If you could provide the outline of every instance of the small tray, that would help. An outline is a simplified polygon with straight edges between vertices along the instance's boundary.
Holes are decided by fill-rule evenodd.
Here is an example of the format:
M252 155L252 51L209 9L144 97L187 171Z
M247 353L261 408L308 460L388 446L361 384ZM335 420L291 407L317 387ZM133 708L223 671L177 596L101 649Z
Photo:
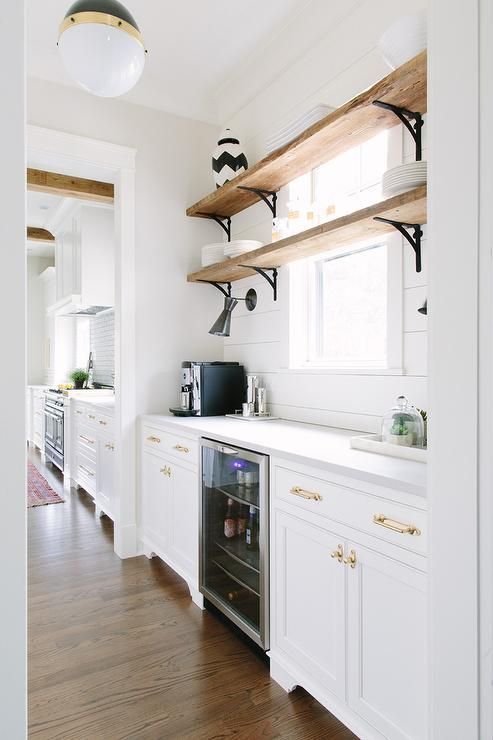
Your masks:
M262 415L258 415L245 416L241 413L235 413L231 414L226 414L225 417L237 419L245 421L259 421L274 420L278 420L280 417L273 416L269 414Z
M401 445L397 445L382 441L381 435L373 434L357 436L350 438L350 444L352 448L384 455L426 463L427 461L427 448L411 447Z

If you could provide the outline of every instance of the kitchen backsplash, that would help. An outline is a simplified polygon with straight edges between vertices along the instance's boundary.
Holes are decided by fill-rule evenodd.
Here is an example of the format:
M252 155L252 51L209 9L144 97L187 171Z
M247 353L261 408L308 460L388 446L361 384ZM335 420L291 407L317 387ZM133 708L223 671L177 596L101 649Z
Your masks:
M114 346L115 342L114 311L109 311L95 316L91 319L90 332L90 349L93 354L94 368L94 374L93 378L94 382L109 385L114 385L114 377L115 353Z

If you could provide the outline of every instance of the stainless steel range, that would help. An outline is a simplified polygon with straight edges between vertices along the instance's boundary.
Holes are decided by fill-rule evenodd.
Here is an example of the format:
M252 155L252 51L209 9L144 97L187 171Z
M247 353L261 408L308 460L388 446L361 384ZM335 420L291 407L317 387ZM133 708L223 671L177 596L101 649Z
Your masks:
M47 460L53 463L63 472L64 468L64 399L61 391L54 389L49 389L45 394L45 405L44 409L45 417L45 455Z

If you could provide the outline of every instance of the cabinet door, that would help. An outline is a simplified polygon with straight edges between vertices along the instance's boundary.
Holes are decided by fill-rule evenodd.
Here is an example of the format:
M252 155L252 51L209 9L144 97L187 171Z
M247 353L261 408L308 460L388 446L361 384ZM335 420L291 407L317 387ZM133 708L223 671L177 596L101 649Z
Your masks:
M142 486L139 517L139 522L144 535L148 536L152 544L164 550L166 546L166 539L167 526L166 517L167 501L170 495L170 478L167 472L169 465L159 457L146 452L142 456Z
M98 504L103 511L114 519L114 474L115 446L112 441L104 440L99 440L98 447L97 478Z
M167 541L167 551L171 560L180 566L196 580L198 579L198 524L199 518L198 509L199 487L198 473L180 466L173 462L168 463L171 470L171 494L168 500L167 518L168 522Z
M345 574L346 568L338 559L330 556L344 541L334 533L326 531L280 511L274 511L274 541L273 561L271 569L273 610L274 644L305 672L309 673L315 681L341 698L345 699Z
M349 544L347 548L354 550L356 561L354 569L347 567L348 607L348 700L351 707L390 740L424 740L427 736L426 723L427 670L426 647L427 597L427 576L421 572L356 544Z

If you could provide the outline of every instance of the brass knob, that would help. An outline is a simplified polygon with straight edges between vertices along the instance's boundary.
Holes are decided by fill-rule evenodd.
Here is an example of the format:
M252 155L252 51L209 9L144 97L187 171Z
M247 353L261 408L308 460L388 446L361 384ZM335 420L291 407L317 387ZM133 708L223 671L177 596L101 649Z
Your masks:
M351 550L348 556L343 560L344 564L349 565L353 570L356 566L357 559L356 558L356 553L354 549L351 549Z
M336 550L331 552L331 557L337 559L341 564L343 561L343 557L344 555L343 548L342 544L338 544L337 548Z

